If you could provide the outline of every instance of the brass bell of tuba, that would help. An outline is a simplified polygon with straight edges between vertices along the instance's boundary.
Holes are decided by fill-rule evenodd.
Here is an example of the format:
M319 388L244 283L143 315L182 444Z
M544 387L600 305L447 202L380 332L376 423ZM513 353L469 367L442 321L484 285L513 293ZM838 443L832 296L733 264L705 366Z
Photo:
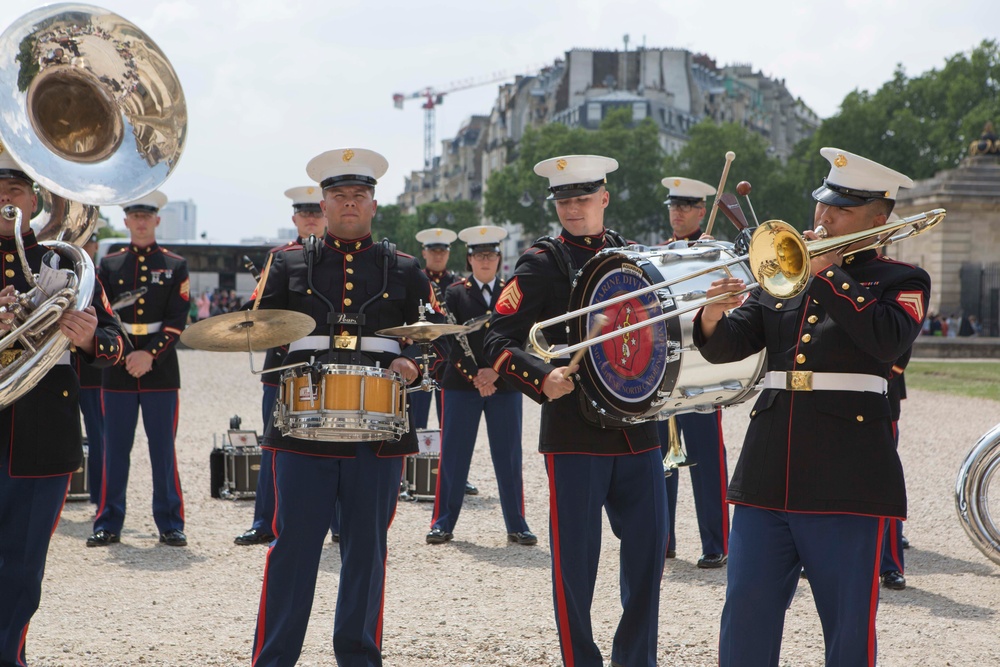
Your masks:
M15 223L15 239L24 275L32 289L9 308L15 313L14 328L0 339L0 409L9 406L34 387L70 346L56 323L65 310L90 305L95 277L93 262L81 247L96 226L99 205L127 203L155 190L169 177L179 160L186 138L187 108L178 77L160 49L142 30L118 15L95 6L68 3L41 7L18 18L0 34L0 145L36 183L39 205L33 220L38 239L61 256L74 274L70 288L40 295L24 253L20 234L21 210L5 205L0 214Z

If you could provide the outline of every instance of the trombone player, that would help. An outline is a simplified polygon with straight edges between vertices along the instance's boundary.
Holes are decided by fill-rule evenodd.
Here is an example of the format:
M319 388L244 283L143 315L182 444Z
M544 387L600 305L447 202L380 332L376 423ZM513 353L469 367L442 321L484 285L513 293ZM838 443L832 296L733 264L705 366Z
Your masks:
M720 666L778 666L785 610L804 566L824 629L827 665L874 665L880 553L885 522L906 516L906 499L902 468L895 447L886 384L894 362L908 349L920 331L930 291L930 279L923 269L879 257L875 249L849 254L870 244L870 236L842 249L808 258L811 281L797 296L782 299L756 288L741 305L742 280L727 277L713 282L706 296L734 293L731 297L705 306L694 320L694 342L708 361L718 363L741 359L766 347L768 367L762 391L752 411L744 445L728 490L728 501L735 505L730 540L727 595L721 621ZM815 190L814 230L804 232L805 238L835 237L880 227L891 213L898 188L914 185L907 176L843 149L823 148L821 153L832 165L824 183Z
M0 413L0 595L0 665L26 665L25 637L30 619L39 606L47 549L64 504L70 477L82 462L82 438L79 413L79 380L71 365L68 349L32 389ZM13 291L28 292L29 286L18 257L14 235L21 234L30 270L39 271L48 250L37 242L29 221L38 204L32 179L0 145L0 205L19 208L22 216L20 229L14 229L14 222L0 215L0 285L0 306L9 307L17 300ZM65 310L57 324L77 353L87 363L107 367L121 360L123 340L99 283L96 279L91 303L80 310ZM11 330L15 315L5 309L0 314L0 336ZM9 347L0 357L0 364L10 364L11 356L25 353Z

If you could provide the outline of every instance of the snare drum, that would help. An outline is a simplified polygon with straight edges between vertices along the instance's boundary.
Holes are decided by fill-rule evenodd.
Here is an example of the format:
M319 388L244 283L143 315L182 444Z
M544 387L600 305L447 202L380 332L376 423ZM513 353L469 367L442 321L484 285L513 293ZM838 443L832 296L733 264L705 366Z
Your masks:
M766 355L764 350L741 361L723 364L709 364L693 346L693 319L711 282L728 274L723 267L626 300L570 321L570 344L583 340L596 314L601 311L609 318L600 335L676 310L692 308L689 312L610 339L590 348L583 358L580 373L582 389L598 413L631 423L690 411L711 411L717 407L741 403L753 396L765 369ZM656 249L609 249L599 253L584 265L571 292L570 311L582 308L665 281L677 280L722 262L738 258L731 244L719 242L698 243L691 247L684 242ZM749 284L755 281L745 261L729 267L731 274Z
M405 388L398 373L380 368L356 365L327 364L316 368L312 367L289 369L282 374L276 405L276 425L283 436L322 441L376 441L397 439L408 430Z
M406 457L406 461L404 477L405 494L408 498L418 500L431 500L435 498L441 450L439 430L421 429L416 432L419 450L418 454Z

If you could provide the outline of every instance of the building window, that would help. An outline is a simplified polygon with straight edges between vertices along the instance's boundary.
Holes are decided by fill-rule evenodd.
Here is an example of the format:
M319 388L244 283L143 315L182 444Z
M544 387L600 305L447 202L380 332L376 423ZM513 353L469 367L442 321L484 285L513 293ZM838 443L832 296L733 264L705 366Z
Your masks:
M588 123L599 123L602 119L602 105L597 102L592 102L587 104L587 119Z
M641 121L646 118L647 114L647 106L645 102L634 102L632 106L632 113L633 121L637 122Z

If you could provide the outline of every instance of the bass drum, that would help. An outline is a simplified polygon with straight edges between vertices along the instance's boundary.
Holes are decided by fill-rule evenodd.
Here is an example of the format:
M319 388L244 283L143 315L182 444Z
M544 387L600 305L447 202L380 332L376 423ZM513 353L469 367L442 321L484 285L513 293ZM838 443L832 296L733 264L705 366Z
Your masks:
M709 364L693 346L692 322L711 282L730 273L748 284L755 281L745 262L696 276L620 302L569 322L569 340L572 345L584 340L596 314L603 313L608 319L600 334L610 333L674 310L690 311L592 346L583 357L580 373L582 389L598 414L627 424L692 411L710 412L717 407L738 404L752 397L767 365L764 350L741 361L724 364ZM729 243L718 242L698 243L689 248L685 241L654 249L635 246L625 249L609 249L599 253L579 272L570 297L570 311L586 307L666 281L674 281L738 257Z

